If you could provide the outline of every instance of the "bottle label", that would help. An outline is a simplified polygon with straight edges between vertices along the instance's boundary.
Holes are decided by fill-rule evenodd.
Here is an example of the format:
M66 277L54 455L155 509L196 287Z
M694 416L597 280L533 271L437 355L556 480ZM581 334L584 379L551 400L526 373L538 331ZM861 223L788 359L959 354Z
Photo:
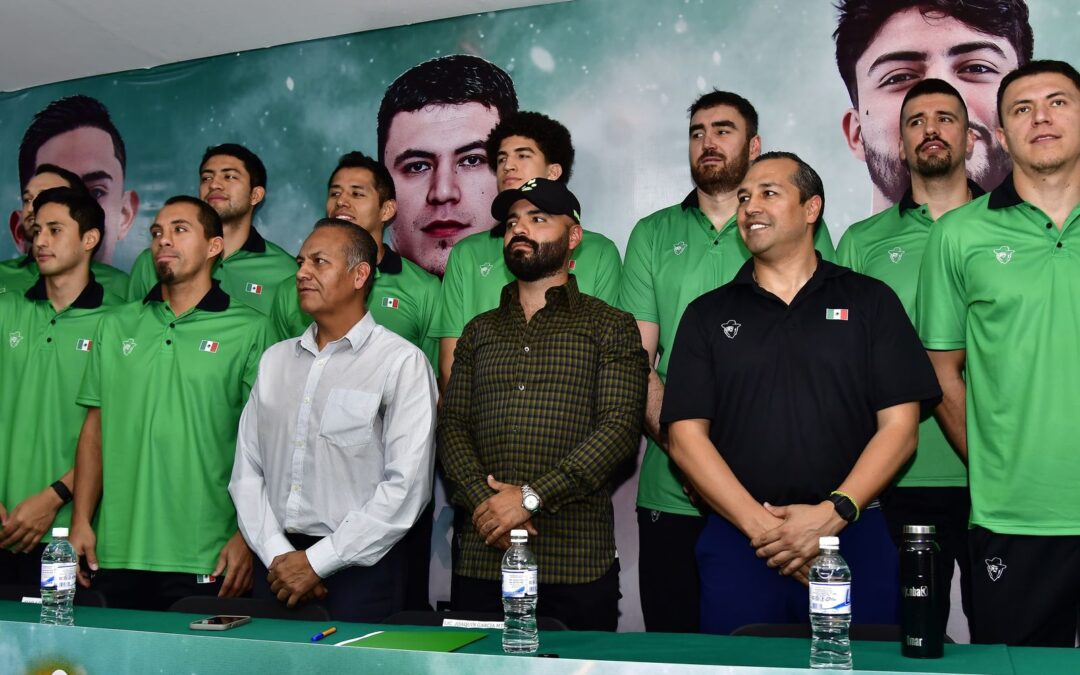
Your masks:
M502 596L505 598L512 598L533 596L537 596L537 569L531 569L525 570L507 569L502 569Z
M829 583L811 582L809 594L810 600L810 612L818 614L847 615L851 613L851 594L850 582L836 583Z
M41 569L40 588L48 590L63 591L74 590L76 577L76 565L73 563L43 563Z

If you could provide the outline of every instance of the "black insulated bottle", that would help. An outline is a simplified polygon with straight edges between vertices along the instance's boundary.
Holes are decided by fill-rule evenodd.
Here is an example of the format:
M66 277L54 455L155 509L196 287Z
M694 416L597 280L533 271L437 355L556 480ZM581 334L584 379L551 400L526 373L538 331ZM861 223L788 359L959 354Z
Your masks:
M903 529L903 543L900 555L900 563L902 602L902 653L904 657L919 658L942 658L945 628L940 608L941 594L949 591L939 587L936 559L939 551L937 544L934 540L935 527L926 525L905 525Z

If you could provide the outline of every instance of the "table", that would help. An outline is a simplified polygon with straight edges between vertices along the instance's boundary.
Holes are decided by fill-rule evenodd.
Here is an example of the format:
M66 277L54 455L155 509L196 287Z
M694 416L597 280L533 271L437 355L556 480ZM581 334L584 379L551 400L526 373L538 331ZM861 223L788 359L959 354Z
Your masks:
M84 673L257 673L261 675L290 672L436 674L511 672L515 675L587 672L591 675L652 673L704 673L789 675L808 672L808 640L803 639L645 633L542 632L540 653L558 654L561 658L535 658L502 655L498 630L452 654L352 648L336 649L331 645L378 630L439 630L434 628L336 623L337 633L314 645L309 637L328 626L313 622L254 618L253 623L223 632L194 632L187 625L199 615L75 607L77 627L37 625L39 606L0 601L0 673L53 672L58 666L73 674L81 667ZM1080 651L1067 649L1010 648L1000 645L946 645L944 659L922 661L902 658L896 643L855 642L852 652L857 672L898 673L976 673L990 675L1051 675L1080 672Z

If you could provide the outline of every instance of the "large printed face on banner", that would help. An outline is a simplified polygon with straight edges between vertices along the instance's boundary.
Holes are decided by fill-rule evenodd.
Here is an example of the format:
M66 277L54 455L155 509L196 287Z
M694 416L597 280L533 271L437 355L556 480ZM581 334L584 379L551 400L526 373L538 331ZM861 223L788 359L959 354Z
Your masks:
M878 211L900 200L911 181L899 151L899 112L904 95L915 83L924 78L937 78L947 81L959 90L968 107L970 124L977 140L967 167L970 177L988 190L996 187L1012 167L994 132L998 125L995 107L997 87L1004 75L1018 66L1020 60L1015 47L1006 38L978 30L941 11L910 6L893 14L880 26L855 64L856 106L844 114L842 126L849 148L858 159L865 161L874 187L873 211Z

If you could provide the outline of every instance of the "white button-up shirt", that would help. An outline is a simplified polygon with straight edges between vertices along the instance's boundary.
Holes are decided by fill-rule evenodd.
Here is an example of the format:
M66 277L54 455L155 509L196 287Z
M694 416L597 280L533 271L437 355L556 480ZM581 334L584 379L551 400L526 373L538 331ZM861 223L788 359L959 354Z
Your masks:
M319 350L315 340L317 326L313 323L302 336L272 345L261 358L258 376L240 420L234 466L229 488L244 537L267 567L276 556L294 550L284 532L324 537L306 551L310 565L324 579L345 566L373 566L409 530L430 498L433 477L436 388L432 370L424 354L409 342L375 323L369 312L343 337Z

